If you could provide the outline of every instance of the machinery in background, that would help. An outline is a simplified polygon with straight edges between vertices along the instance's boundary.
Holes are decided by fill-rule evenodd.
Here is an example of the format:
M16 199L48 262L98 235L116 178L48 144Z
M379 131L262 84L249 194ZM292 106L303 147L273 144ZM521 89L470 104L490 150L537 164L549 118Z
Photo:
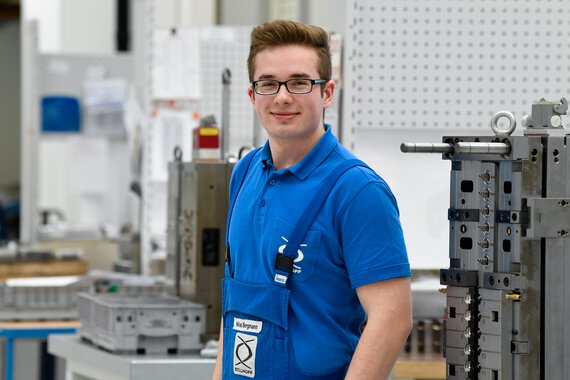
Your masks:
M216 133L216 123L213 115L203 118L198 129L194 131L194 149L192 162L182 162L182 151L175 149L173 162L169 163L168 174L167 242L167 261L166 276L174 282L176 295L186 300L205 305L206 309L206 331L203 340L218 339L221 319L222 293L221 281L225 273L225 232L227 212L229 204L229 185L231 174L237 158L229 153L229 87L231 80L231 73L227 68L222 74L223 91L222 96L222 118L221 133ZM242 147L238 157L251 148ZM216 151L217 155L207 152L208 148ZM219 136L217 142L212 136Z
M225 226L229 199L228 194L230 176L233 168L233 163L221 161L203 161L181 162L181 154L177 151L176 160L169 164L168 199L167 256L166 276L174 281L177 296L206 306L206 339L218 339L221 317L221 281L224 276L225 264Z
M205 324L205 306L162 294L129 295L119 294L111 294L97 295L85 293L80 293L78 300L78 313L81 320L81 326L79 332L82 338L105 350L120 354L179 354L190 353L202 348L200 334L204 332Z
M495 136L443 137L443 143L402 143L401 152L421 152L440 153L451 162L450 206L448 211L450 268L440 270L440 283L446 286L446 318L444 328L444 351L447 379L566 379L570 371L570 329L565 322L565 316L570 315L570 142L570 130L564 128L561 117L567 113L568 103L564 98L559 102L540 101L532 105L532 114L523 118L524 136L510 136L516 126L515 116L506 110L495 114L490 123ZM503 120L508 119L508 128L498 127Z
M36 277L10 278L0 282L0 320L19 321L56 320L54 321L82 318L78 311L78 301L82 292L95 298L99 296L104 298L110 294L118 295L123 301L131 297L151 297L165 295L172 292L172 286L163 278L93 270L86 274ZM58 266L52 261L44 261L43 266ZM80 268L85 268L85 264Z

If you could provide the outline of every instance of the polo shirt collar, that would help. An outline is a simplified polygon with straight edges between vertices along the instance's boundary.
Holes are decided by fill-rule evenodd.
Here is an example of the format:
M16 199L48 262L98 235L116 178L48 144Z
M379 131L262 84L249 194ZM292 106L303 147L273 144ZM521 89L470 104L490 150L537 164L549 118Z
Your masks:
M330 125L325 123L325 133L313 148L299 163L288 169L291 173L301 180L303 180L308 177L311 172L319 166L338 144L338 139L332 134ZM267 141L261 151L261 161L263 166L266 167L269 163L273 168L269 141Z

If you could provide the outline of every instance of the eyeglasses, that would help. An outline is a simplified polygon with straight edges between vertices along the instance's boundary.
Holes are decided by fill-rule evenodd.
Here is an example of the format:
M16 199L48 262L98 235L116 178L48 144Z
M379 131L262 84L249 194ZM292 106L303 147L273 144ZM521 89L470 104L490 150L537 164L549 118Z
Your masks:
M314 85L324 84L328 81L324 79L301 79L297 78L281 82L282 81L270 80L258 80L252 82L252 86L255 92L260 95L272 95L278 93L282 85L284 85L289 93L294 94L303 94L310 93L312 90Z

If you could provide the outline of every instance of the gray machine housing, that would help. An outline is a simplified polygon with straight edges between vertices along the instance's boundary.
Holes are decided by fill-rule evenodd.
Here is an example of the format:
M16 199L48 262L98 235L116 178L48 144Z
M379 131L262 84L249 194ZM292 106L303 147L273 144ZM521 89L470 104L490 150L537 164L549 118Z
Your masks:
M229 162L208 161L184 162L177 155L177 159L169 164L168 202L167 253L167 277L174 281L177 296L206 306L206 339L218 339L221 321L222 291L221 284L225 271L225 227L229 200L228 197L229 181L234 164Z
M564 322L570 312L570 155L568 147L570 131L563 126L561 120L567 109L567 102L563 98L559 103L542 100L533 105L531 114L522 121L526 126L523 136L509 136L516 124L513 115L504 111L491 121L495 136L458 137L448 136L439 144L401 144L402 152L441 152L444 159L451 160L450 205L448 210L450 267L440 271L440 283L446 286L446 309L444 353L447 379L526 379L569 379L570 372L570 329ZM510 120L509 131L496 129L497 118L504 116Z

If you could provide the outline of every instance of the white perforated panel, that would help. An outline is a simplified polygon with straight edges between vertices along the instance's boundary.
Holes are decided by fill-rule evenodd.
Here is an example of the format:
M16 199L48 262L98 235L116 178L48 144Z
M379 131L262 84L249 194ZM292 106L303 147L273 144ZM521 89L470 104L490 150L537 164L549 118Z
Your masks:
M248 81L246 62L249 50L249 35L252 27L178 27L176 35L178 39L198 33L198 38L194 40L190 39L184 44L180 44L175 51L170 51L171 63L160 63L167 68L170 64L173 68L180 62L184 62L186 56L193 53L195 48L199 53L200 98L189 100L174 97L169 100L177 101L178 107L198 112L201 116L214 115L220 128L222 124L222 74L225 69L229 69L231 73L230 95L229 106L230 152L237 154L240 147L252 144L253 134L254 112L247 95ZM162 35L169 28L157 27L153 31ZM199 46L192 45L192 41L198 41ZM160 58L153 56L153 62ZM155 103L160 108L162 103Z
M363 128L389 129L410 128L487 128L491 115L505 108L515 113L517 119L529 112L532 101L542 97L555 100L570 95L570 2L563 0L494 0L466 1L418 0L400 1L354 0L349 2L345 57L345 69L344 128L348 137L354 129Z
M214 114L221 126L222 88L222 71L227 68L231 70L231 77L229 109L230 152L237 154L239 148L245 145L249 146L253 143L254 111L247 94L249 83L247 72L247 60L249 49L251 27L216 27L214 28L201 28L201 49L203 74L202 78L203 98L201 103L202 114Z

